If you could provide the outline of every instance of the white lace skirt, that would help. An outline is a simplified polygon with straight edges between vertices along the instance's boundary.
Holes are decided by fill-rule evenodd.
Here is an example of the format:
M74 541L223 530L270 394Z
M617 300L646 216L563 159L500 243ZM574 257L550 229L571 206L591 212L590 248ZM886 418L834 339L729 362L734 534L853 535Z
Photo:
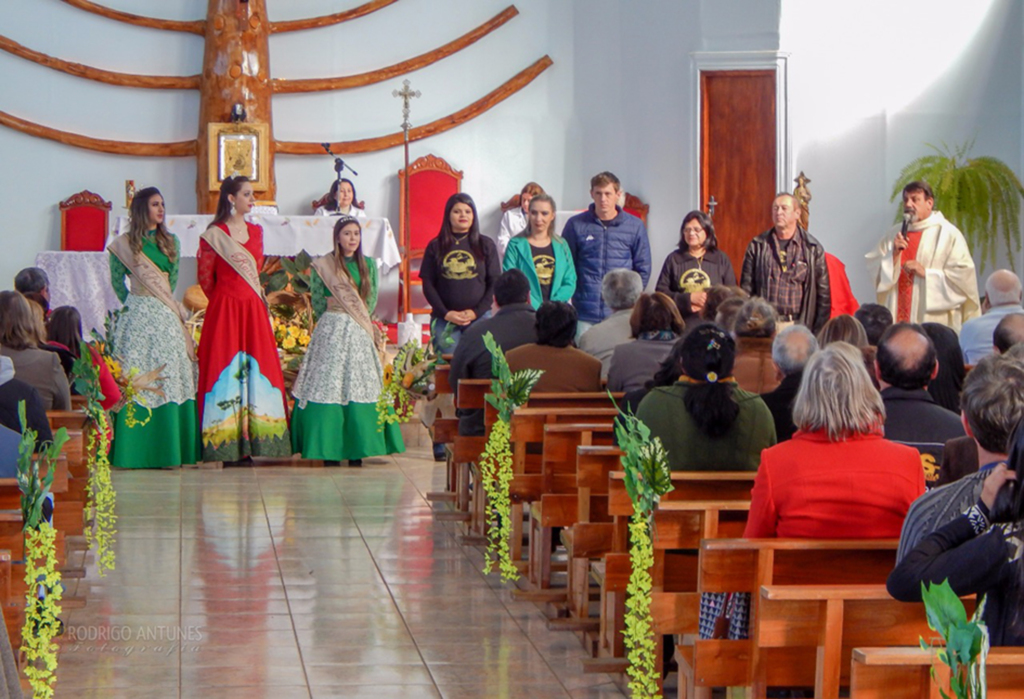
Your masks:
M123 361L123 371L138 369L139 373L145 373L163 366L161 373L164 398L149 392L143 392L147 406L154 409L168 403L181 404L196 397L197 365L189 358L180 321L177 315L155 297L130 294L125 304L125 312L120 316L112 333L114 348Z
M375 403L382 388L382 369L379 357L370 337L348 314L329 310L318 321L292 390L297 406L303 408L310 402L322 404Z

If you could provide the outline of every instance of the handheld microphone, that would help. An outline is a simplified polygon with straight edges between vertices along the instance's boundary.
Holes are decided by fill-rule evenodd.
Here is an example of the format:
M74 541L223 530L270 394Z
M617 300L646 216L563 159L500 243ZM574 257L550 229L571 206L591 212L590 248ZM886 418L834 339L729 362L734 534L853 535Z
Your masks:
M904 213L903 218L900 235L906 237L907 232L912 219L912 213Z

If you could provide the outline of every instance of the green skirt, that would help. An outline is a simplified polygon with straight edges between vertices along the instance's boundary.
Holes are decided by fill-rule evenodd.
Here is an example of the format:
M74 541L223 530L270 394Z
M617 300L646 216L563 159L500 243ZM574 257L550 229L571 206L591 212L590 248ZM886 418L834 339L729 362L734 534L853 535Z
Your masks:
M378 429L376 406L372 404L351 402L346 405L308 402L304 407L296 407L292 415L291 432L293 452L300 453L303 458L342 461L404 452L405 448L399 425L387 424L382 430Z
M114 415L114 437L111 452L111 464L116 467L133 469L169 467L197 463L199 452L199 436L197 428L197 415L195 401L189 400L181 404L167 403L153 410L148 422L143 425L128 426L124 407ZM135 420L144 421L148 413L145 408L135 405Z

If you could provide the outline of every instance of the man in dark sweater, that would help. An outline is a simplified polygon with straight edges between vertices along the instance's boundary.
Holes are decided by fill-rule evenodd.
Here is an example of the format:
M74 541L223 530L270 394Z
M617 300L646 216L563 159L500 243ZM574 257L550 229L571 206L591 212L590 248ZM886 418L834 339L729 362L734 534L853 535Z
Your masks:
M940 484L916 500L909 509L901 534L897 560L901 560L920 540L965 512L978 500L985 478L996 466L1007 462L1011 438L1015 428L1024 417L1024 366L1009 357L991 355L982 359L966 378L961 398L962 420L967 432L967 437L947 443ZM974 451L968 459L964 453L956 460L951 459L951 444L969 440Z
M914 447L920 452L927 486L932 487L937 484L945 442L965 434L959 415L936 404L927 390L928 383L938 374L938 364L936 350L930 338L918 324L899 323L890 327L880 338L876 359L876 370L886 411L884 430L887 439Z
M473 323L464 333L454 353L451 364L450 381L457 398L458 383L460 379L492 378L492 358L484 343L483 337L487 332L491 333L497 345L506 352L521 345L536 342L535 313L530 301L528 279L519 269L512 269L503 273L494 284L494 301L497 311L491 318L486 318ZM459 417L459 435L464 436L481 436L485 434L483 409L457 410Z
M792 417L792 406L800 386L804 367L809 359L818 349L817 341L809 329L802 325L793 325L778 333L772 344L772 357L780 383L775 390L761 395L762 399L768 407L774 419L777 441L782 442L790 439L796 430Z

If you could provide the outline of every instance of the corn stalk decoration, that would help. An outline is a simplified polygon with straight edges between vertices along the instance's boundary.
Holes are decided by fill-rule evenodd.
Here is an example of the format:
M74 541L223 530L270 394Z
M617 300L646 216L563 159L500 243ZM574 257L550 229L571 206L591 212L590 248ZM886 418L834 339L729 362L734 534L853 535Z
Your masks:
M987 692L985 671L989 645L989 637L986 625L982 621L985 604L985 596L978 604L974 614L969 620L962 601L952 589L947 579L940 584L922 584L922 599L924 603L929 627L940 635L946 646L938 653L938 659L950 668L950 695L943 688L939 689L942 699L985 699ZM920 642L923 649L929 649L930 645L922 638ZM934 666L930 671L933 678L936 674Z
M659 438L652 438L648 427L631 413L621 411L615 425L616 438L623 455L621 459L625 474L624 483L634 509L629 526L631 571L627 592L624 636L628 662L629 688L633 699L660 697L655 661L656 646L651 613L652 569L654 563L653 540L653 514L661 497L672 489L667 453Z
M99 371L92 361L92 347L84 344L80 355L73 365L72 374L76 391L87 399L86 412L92 424L86 446L87 463L89 474L87 489L88 501L86 511L93 513L93 525L85 530L87 546L95 548L98 575L102 577L115 568L115 555L114 548L116 517L115 511L116 495L111 478L111 465L109 460L110 438L110 418L100 402L105 400L100 388Z
M928 143L934 154L920 157L903 168L893 188L891 201L898 200L906 184L916 180L926 180L931 186L935 196L936 208L963 232L972 253L976 255L982 272L987 262L997 265L997 248L1002 240L1011 269L1015 267L1015 257L1021 246L1020 215L1021 199L1024 195L1024 187L1012 169L998 158L984 156L971 158L967 155L975 143L971 142L952 148L943 143L941 149ZM899 221L903 212L902 201L895 220Z
M43 516L44 506L50 499L50 490L55 474L57 458L68 439L66 428L61 428L55 433L53 441L41 445L35 458L37 433L27 426L25 404L22 400L18 406L22 435L19 447L17 480L21 494L20 502L25 534L24 546L25 582L27 586L25 622L23 627L21 652L25 654L26 662L24 671L32 688L34 699L50 699L53 695L53 685L56 679L58 645L52 640L60 633L61 623L59 618L62 593L61 574L57 569L56 550L56 530ZM46 476L40 475L42 465L46 467Z
M492 375L491 392L484 399L495 408L499 419L491 428L480 462L481 479L487 498L488 525L487 530L488 540L484 572L491 572L496 565L504 582L519 580L519 573L510 556L510 540L512 533L511 505L509 489L513 476L510 442L510 422L513 411L528 401L530 393L544 372L536 369L525 369L512 373L502 350L489 331L483 336L484 343L492 358Z

